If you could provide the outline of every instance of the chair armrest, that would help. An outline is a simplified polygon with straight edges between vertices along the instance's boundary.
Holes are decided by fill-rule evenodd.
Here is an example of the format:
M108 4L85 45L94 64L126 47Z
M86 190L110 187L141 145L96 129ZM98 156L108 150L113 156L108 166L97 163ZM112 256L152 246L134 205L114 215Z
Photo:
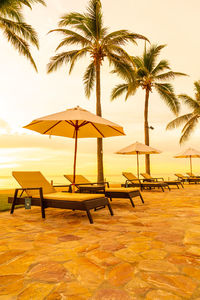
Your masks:
M70 187L72 185L53 185L53 187Z
M22 196L25 191L32 190L38 190L40 194L40 196L44 197L43 196L43 188L41 187L37 187L39 188L33 187L35 188L19 188L15 189L15 197L17 197L18 191L19 191L23 192L20 194L20 198Z
M78 186L76 187L80 186L89 185L87 186L92 185L107 185L108 188L109 186L109 182L93 182L91 183L84 183L76 184L75 182L75 186Z

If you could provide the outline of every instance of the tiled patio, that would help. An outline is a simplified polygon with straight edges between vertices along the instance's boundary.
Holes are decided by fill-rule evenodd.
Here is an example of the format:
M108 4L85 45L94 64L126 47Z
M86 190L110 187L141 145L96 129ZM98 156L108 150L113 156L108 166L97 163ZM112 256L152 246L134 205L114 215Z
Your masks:
M8 212L0 213L0 300L17 299L38 300L42 299L51 300L81 300L85 299L98 300L129 300L152 299L157 300L200 299L200 185L192 185L179 190L174 189L170 192L147 192L143 193L145 205L135 198L136 209L132 208L128 200L114 200L112 206L115 214L112 218L106 209L93 212L94 224L90 225L85 213L50 209L46 210L46 220L41 220L39 208L33 208L30 212L18 208L12 217Z

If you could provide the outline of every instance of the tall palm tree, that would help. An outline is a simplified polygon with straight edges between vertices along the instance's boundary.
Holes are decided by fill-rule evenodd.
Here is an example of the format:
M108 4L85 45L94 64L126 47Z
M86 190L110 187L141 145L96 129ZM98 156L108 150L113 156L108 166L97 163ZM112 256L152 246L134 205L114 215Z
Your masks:
M114 72L119 74L126 81L123 83L118 85L112 90L111 99L113 100L118 97L125 93L126 95L126 99L130 96L135 94L136 90L140 87L145 91L144 118L144 128L145 144L149 146L149 125L148 120L149 106L149 102L150 92L157 91L161 98L167 105L173 113L177 114L179 110L179 102L174 92L174 88L170 83L162 82L163 81L176 78L174 77L186 74L172 71L167 60L161 60L157 63L157 59L161 51L166 45L151 45L147 51L145 46L144 54L140 57L131 57L131 60L122 66L124 67L118 66L120 67L115 68ZM146 172L150 175L150 159L149 154L145 155L145 160Z
M11 44L18 50L20 54L24 55L31 63L37 72L36 65L30 52L30 48L29 41L33 45L39 48L39 44L37 34L35 30L29 25L25 21L22 13L22 9L24 5L32 8L31 4L35 2L41 3L41 4L45 5L44 0L0 0L0 28L3 32L4 35Z
M180 140L180 144L185 143L183 142L187 141L191 134L195 129L198 123L200 116L200 81L195 81L194 84L195 95L194 98L191 97L186 94L181 94L178 96L192 111L192 112L178 117L172 121L167 125L167 129L171 129L184 125L184 126L182 130L182 134Z
M105 58L107 58L110 64L117 65L121 64L122 58L128 58L128 55L122 46L129 41L133 42L135 45L135 39L147 39L143 36L138 34L132 33L127 30L119 30L111 33L107 33L107 28L103 26L103 20L101 2L100 0L90 0L86 13L80 13L76 12L68 13L62 17L59 23L60 28L51 31L51 32L55 31L64 35L64 38L58 46L56 50L60 49L61 47L75 45L79 48L75 50L66 51L59 53L51 58L48 67L48 73L55 71L62 65L65 63L70 63L70 74L77 60L89 54L90 62L84 74L83 80L85 88L85 95L89 98L96 82L96 113L98 116L102 116L101 102L101 83L100 78L101 70L101 66ZM102 138L97 138L97 154L98 182L102 182L104 180L103 169L103 151Z

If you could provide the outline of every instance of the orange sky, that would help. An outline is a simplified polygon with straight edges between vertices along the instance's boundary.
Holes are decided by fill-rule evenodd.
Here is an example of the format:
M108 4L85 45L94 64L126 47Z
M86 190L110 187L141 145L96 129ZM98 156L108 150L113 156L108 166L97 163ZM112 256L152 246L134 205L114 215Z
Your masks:
M64 67L50 75L46 75L46 66L62 36L55 34L47 35L48 31L57 27L57 22L62 14L72 11L84 11L87 5L88 0L76 0L72 1L60 0L47 0L47 8L36 4L32 11L26 9L25 14L27 22L32 24L38 32L40 40L40 51L31 49L39 70L37 75L26 59L19 55L1 35L0 43L1 51L1 83L0 96L1 100L0 121L1 144L0 151L0 176L10 175L12 170L40 170L47 175L56 174L71 173L74 144L73 140L56 137L51 138L27 131L21 127L36 118L79 105L95 113L95 96L93 92L90 100L85 98L82 77L87 63L87 59L80 61L72 74L68 76L68 68ZM200 0L183 1L177 0L145 0L141 1L129 0L102 0L105 24L112 31L119 29L128 29L147 36L152 43L167 44L160 57L169 60L173 70L188 73L190 77L177 79L173 82L177 93L186 93L193 96L193 82L200 79L199 71L200 67L199 55L200 51L199 31L200 25L199 13L200 9ZM144 92L140 90L126 102L123 97L110 103L110 93L115 84L120 83L120 79L109 73L110 69L106 62L102 69L102 105L104 117L123 126L126 133L126 137L109 138L104 141L105 174L121 174L122 170L129 170L135 172L136 157L116 156L113 152L136 141L144 142L143 125ZM176 171L185 171L189 164L183 159L175 159L171 157L181 150L178 142L180 135L180 130L165 132L166 124L174 118L172 114L156 93L152 93L150 97L149 118L149 124L155 128L150 134L151 146L163 150L162 154L152 156L152 174L172 174ZM89 174L96 174L96 141L91 139L80 140L78 147L78 172ZM198 128L188 142L181 149L191 146L200 150L199 139L200 131ZM127 50L132 54L142 54L144 43L139 41L138 46L128 46ZM195 159L194 171L200 172L200 160ZM143 171L143 158L140 164ZM184 106L182 112L186 111Z

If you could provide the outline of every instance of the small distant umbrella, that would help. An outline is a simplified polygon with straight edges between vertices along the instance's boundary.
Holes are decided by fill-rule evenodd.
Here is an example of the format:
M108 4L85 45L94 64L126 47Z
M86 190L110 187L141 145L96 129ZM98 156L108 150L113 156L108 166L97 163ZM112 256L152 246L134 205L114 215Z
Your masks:
M51 135L75 138L74 164L73 181L73 185L75 184L76 168L77 144L78 138L102 138L114 136L118 136L125 135L122 127L112 122L107 120L77 106L76 108L68 109L64 111L33 120L30 124L23 127L46 135Z
M180 153L173 157L178 158L189 158L190 160L190 171L192 174L192 158L200 158L200 151L197 150L193 148L189 148Z
M139 155L144 154L159 154L162 152L156 149L141 143L137 142L135 143L130 145L116 152L116 154L133 155L137 155L137 175L139 179Z

